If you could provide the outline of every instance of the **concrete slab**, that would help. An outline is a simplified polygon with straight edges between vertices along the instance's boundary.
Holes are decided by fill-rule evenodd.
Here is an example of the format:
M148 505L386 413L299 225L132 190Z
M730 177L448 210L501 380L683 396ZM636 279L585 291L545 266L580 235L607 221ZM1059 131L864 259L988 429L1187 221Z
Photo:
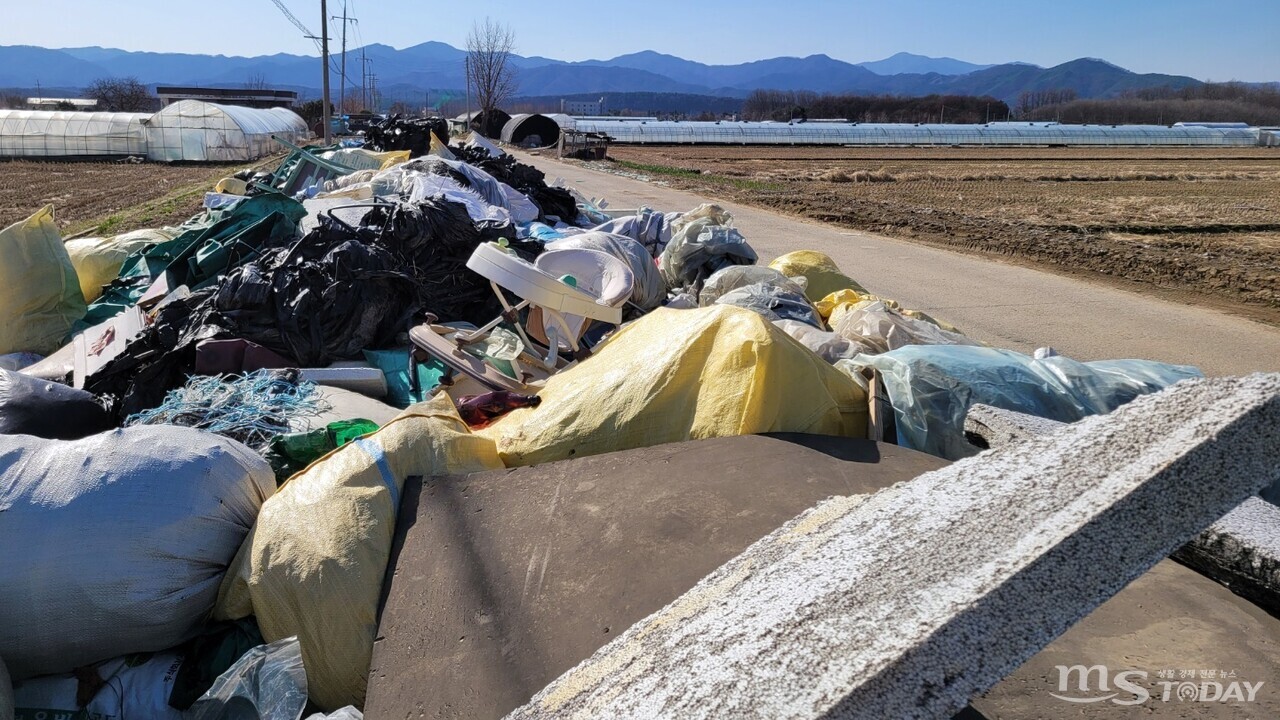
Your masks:
M945 465L945 461L895 446L842 438L781 434L687 442L462 477L434 478L406 483L364 708L368 717L500 718L637 621L694 587L701 578L798 513L829 496L870 493Z
M1174 554L1174 558L1196 569L1271 612L1280 614L1280 508L1260 498L1250 498L1227 514Z
M1254 497L1246 500L1174 553L1172 557L1227 587L1270 612L1280 614L1280 509L1270 501ZM1005 447L1028 438L1057 432L1068 425L1064 423L983 405L974 405L966 416L965 425L966 436L976 445L985 448Z
M965 417L964 428L965 436L972 444L981 449L992 449L1004 447L1030 437L1048 434L1066 426L1066 423L982 404L975 404L970 408Z
M1116 595L986 693L971 702L988 720L1260 720L1280 717L1280 620L1189 568L1166 559ZM1090 693L1080 693L1073 677L1064 693L1061 668L1102 666L1108 669L1108 691L1102 692L1094 675ZM1212 700L1213 691L1200 695L1201 682L1260 684L1252 702ZM1113 682L1115 674L1134 671L1127 679L1151 695L1146 701L1126 706L1142 696L1118 691ZM1178 697L1177 684L1190 681L1187 671L1195 671L1196 699ZM1095 702L1071 702L1056 696L1091 699ZM1166 700L1164 683L1174 683ZM1199 678L1212 669L1214 680ZM1234 674L1233 678L1219 679L1223 671Z
M1058 432L957 463L869 497L832 498L778 529L548 686L510 718L664 717L949 718L1185 541L1280 474L1280 374L1190 382L1134 402L1107 416L1087 419Z

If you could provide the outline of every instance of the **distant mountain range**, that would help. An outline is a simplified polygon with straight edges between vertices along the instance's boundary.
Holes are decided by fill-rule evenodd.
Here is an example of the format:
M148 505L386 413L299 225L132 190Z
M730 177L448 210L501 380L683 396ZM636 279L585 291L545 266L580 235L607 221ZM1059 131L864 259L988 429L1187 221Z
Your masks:
M1134 73L1102 60L1083 58L1049 68L1019 62L988 66L952 59L900 53L883 60L854 64L819 54L806 57L780 57L732 65L709 65L651 51L644 51L610 59L567 62L548 58L515 56L521 96L550 96L602 92L682 93L741 98L756 89L802 90L915 96L933 94L989 95L1013 103L1024 90L1072 89L1082 98L1113 96L1132 89L1167 85L1175 87L1198 85L1201 81L1185 76ZM49 49L31 46L0 46L0 88L81 88L98 78L132 76L145 83L234 87L261 80L273 86L297 89L306 97L318 96L318 58L287 54L251 57L127 51L100 47ZM385 97L390 92L402 96L464 88L464 51L437 41L400 49L378 43L348 52L348 86L359 87L361 56L367 58ZM340 77L334 75L332 85L337 89Z

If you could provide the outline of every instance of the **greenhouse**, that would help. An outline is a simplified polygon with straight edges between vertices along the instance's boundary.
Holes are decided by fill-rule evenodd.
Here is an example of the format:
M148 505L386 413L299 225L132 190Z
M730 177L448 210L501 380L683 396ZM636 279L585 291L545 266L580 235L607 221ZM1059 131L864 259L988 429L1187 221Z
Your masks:
M142 157L155 161L246 162L275 152L281 147L272 139L274 135L291 142L305 142L310 136L303 118L285 108L255 109L189 100L173 104L156 113L63 112L12 110L0 110L0 158L47 158Z
M23 158L72 157L70 158L141 156L146 154L147 141L143 124L151 115L146 113L0 110L0 157Z
M555 116L549 116L541 114L518 114L511 117L502 128L501 139L505 143L524 146L546 147L558 143L560 136L560 129L565 120L557 120ZM565 119L569 116L558 116Z
M1139 125L1069 125L1054 123L995 122L986 124L888 124L854 123L709 122L601 120L572 120L574 130L607 134L618 144L737 144L828 145L1025 145L1032 146L1077 145L1145 146L1158 145L1191 146L1254 146L1260 143L1258 128Z
M310 136L306 124L300 116L285 108L258 109L186 100L168 106L144 121L148 160L169 162L178 161L242 162L256 159L277 151L281 147L272 139L273 135L290 142L303 142Z

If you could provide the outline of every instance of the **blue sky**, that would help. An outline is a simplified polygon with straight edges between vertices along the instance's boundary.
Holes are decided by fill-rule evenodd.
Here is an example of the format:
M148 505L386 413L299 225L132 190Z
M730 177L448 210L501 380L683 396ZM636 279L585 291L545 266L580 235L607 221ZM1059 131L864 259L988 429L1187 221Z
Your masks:
M734 63L776 56L821 53L852 62L879 59L901 51L987 63L1021 60L1049 66L1080 57L1099 57L1138 72L1164 72L1214 80L1280 80L1280 0L1257 0L1249 3L1196 0L792 0L783 3L735 0L589 0L476 0L466 3L413 0L350 0L364 41L403 47L434 39L461 47L472 21L487 16L507 22L516 30L519 53L571 60L602 58L648 49L709 63ZM220 0L216 3L187 0L42 0L8 3L0 27L0 45L27 44L49 47L102 46L138 50L256 55L283 52L314 55L314 49L268 0ZM319 0L282 0L307 26L319 31ZM342 0L329 0L330 14L340 14ZM576 24L584 31L575 35L564 30Z

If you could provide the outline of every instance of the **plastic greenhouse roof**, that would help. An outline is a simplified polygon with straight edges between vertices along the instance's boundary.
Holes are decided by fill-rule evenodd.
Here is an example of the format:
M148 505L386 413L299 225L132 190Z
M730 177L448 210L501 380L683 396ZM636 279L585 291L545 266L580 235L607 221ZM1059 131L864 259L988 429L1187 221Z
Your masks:
M1171 127L1159 125L1068 125L1053 123L928 124L842 123L714 122L589 120L579 118L572 123L579 131L607 133L621 143L632 143L843 144L1139 144L1256 145L1259 141L1259 130L1255 128L1218 128L1198 126Z
M184 100L165 107L150 118L149 125L168 125L171 118L188 117L205 117L212 111L223 114L233 122L247 135L259 135L305 131L306 127L305 121L298 115L284 108L259 109L240 106L211 103L195 100Z

